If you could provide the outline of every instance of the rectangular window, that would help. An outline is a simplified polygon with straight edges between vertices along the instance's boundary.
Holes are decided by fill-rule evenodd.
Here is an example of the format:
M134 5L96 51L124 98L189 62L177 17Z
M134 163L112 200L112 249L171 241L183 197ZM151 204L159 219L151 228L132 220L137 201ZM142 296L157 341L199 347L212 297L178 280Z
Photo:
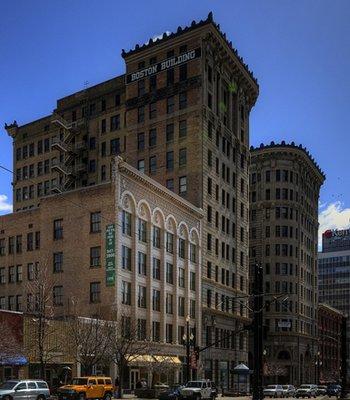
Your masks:
M150 174L155 174L157 169L157 167L156 156L153 156L149 158L149 170Z
M138 288L138 307L142 308L146 308L146 287L144 286L139 285Z
M63 272L63 252L57 252L53 254L53 271L54 273ZM33 265L33 264L29 264L28 265L28 269L29 267L29 265L31 265L31 269ZM29 276L29 269L28 270L28 278Z
M170 114L174 112L174 96L171 96L167 98L167 114Z
M166 343L172 343L173 341L173 325L171 324L166 324Z
M145 116L144 117L145 113L145 109L144 106L140 106L139 108L138 106L138 123L140 123L144 122Z
M187 93L185 92L183 92L179 94L179 108L180 110L186 108L187 106Z
M167 263L166 264L166 282L170 284L173 284L173 264Z
M122 248L122 268L127 270L131 271L131 248L128 247L123 245Z
M144 133L138 133L138 150L144 150L145 146L145 137Z
M154 257L153 256L152 265L152 275L153 279L160 280L160 260Z
M138 159L138 163L137 165L138 171L143 172L141 173L145 173L145 160L143 159L139 160Z
M195 319L196 314L195 310L196 312L196 305L195 300L191 299L190 302L190 317L193 319Z
M92 233L96 233L101 232L101 212L92 212L94 213L90 213L90 232Z
M122 213L122 233L125 235L131 236L131 215L130 213L123 210Z
M169 253L173 254L174 242L174 235L172 233L168 232L166 234L166 251Z
M15 268L14 266L10 266L9 269L9 273L8 282L10 283L14 283L15 281Z
M187 177L185 176L183 176L179 178L179 193L181 196L185 196L187 193Z
M169 293L166 293L166 313L169 314L173 314L173 295Z
M153 311L160 311L160 291L155 289L153 289L152 294L152 307Z
M179 80L181 81L185 81L187 78L187 64L182 64L181 66L180 64L179 71Z
M155 91L157 88L157 77L156 75L152 75L151 77L150 75L149 83L150 91Z
M141 219L139 219L138 222L138 237L139 241L141 241L145 243L147 242L147 222Z
M100 282L93 282L91 283L90 284L90 302L93 303L99 303L100 301Z
M196 289L196 273L191 271L190 274L190 290L195 291Z
M63 305L63 286L54 286L53 289L53 305L55 306L59 306Z
M157 102L152 102L151 104L150 102L149 109L149 119L152 119L156 118L157 114Z
M166 169L169 171L173 171L174 165L174 152L172 151L168 151L166 154Z
M138 272L141 276L142 275L146 276L147 274L146 258L146 254L142 252L139 251L138 254Z
M27 234L27 251L33 251L34 249L34 234L31 232Z
M183 148L179 150L179 166L181 167L186 165L187 161L187 149L185 148Z
M22 265L17 265L16 268L16 281L18 282L22 282Z
M167 124L166 129L166 141L169 142L174 140L174 125L173 123L171 124Z
M178 271L178 286L184 288L185 286L185 272L184 268L182 268L180 267Z
M159 342L160 340L160 322L156 321L153 321L152 324L152 338L153 342Z
M174 179L167 179L166 182L166 188L169 190L174 191Z
M178 316L184 317L185 315L185 298L183 297L178 297Z
M99 267L101 264L101 247L99 246L97 247L91 247L90 250L90 267Z
M118 138L114 139L113 138L110 142L110 155L118 155L120 152L120 139Z
M146 80L142 79L138 81L138 97L143 96L145 93L145 81Z
M185 240L181 238L179 238L179 257L183 259L185 258Z
M167 86L172 85L174 82L174 68L167 70Z
M161 231L159 227L153 227L153 233L152 237L153 247L158 248L160 248L161 236Z
M149 131L149 145L150 147L155 146L156 146L157 142L157 133L156 128L154 128Z
M179 123L179 138L183 138L187 136L187 120L181 120Z
M54 230L53 234L53 238L54 240L58 240L63 239L63 219L57 219L59 220L54 220L53 225L53 230Z
M0 284L2 284L6 283L5 268L6 267L1 267L0 270Z
M131 305L131 284L130 282L122 281L121 296L122 294L122 304L127 305Z

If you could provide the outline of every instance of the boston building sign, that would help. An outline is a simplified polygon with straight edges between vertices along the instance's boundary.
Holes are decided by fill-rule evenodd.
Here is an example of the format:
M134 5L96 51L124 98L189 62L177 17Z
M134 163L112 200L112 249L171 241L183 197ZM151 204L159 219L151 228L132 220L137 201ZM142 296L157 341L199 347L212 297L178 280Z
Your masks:
M182 64L197 58L201 56L201 49L197 48L186 52L178 56L173 57L160 62L156 64L151 65L148 67L133 73L126 75L126 84L129 84L138 81L138 80L158 73Z

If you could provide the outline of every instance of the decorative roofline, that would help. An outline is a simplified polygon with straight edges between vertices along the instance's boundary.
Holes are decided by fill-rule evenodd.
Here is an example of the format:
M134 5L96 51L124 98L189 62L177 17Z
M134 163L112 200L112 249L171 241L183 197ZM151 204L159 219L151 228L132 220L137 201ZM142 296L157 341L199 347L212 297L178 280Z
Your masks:
M226 34L221 31L219 24L215 23L212 12L209 12L207 18L198 22L194 20L192 21L190 26L182 27L178 25L176 32L172 32L168 35L165 31L161 38L154 40L151 37L148 42L141 45L136 44L134 48L127 51L123 48L121 54L124 59L129 56L137 53L154 46L180 36L181 35L189 32L211 23L229 47L234 55L249 74L253 81L258 85L257 78L254 77L253 73L249 68L248 64L244 63L244 61L242 57L238 55L238 51L233 46L231 41L226 38Z
M291 143L286 143L285 141L281 141L281 143L276 143L273 141L271 141L270 144L264 145L266 144L261 143L259 147L250 146L250 152L252 153L267 149L286 148L290 148L303 152L308 158L318 171L325 180L326 176L320 167L306 147L304 147L300 144L298 145L297 146L293 140Z

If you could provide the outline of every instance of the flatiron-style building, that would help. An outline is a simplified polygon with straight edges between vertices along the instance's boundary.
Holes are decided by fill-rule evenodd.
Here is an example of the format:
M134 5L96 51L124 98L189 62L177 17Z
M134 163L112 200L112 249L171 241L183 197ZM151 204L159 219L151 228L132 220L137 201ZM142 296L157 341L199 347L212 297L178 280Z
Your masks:
M264 307L263 318L267 333L264 343L265 354L264 359L264 374L266 383L298 384L314 382L316 357L318 350L317 326L318 288L317 283L318 213L319 190L326 177L308 151L304 147L283 142L263 145L251 149L250 194L250 259L252 271L259 262L263 268Z
M179 27L176 31L122 53L125 63L125 74L58 100L53 114L20 127L16 122L6 126L7 132L13 137L14 167L15 174L13 184L14 210L18 211L39 206L42 198L53 192L63 192L100 184L110 180L110 159L115 155L120 155L130 164L203 210L205 214L202 232L202 343L206 345L216 342L216 345L201 354L201 361L206 377L216 381L225 387L233 387L233 368L240 362L247 363L247 338L245 333L234 335L248 320L247 309L235 298L248 294L248 238L249 186L248 182L249 160L249 116L258 96L259 87L252 73L216 23L210 13L206 19L184 28Z

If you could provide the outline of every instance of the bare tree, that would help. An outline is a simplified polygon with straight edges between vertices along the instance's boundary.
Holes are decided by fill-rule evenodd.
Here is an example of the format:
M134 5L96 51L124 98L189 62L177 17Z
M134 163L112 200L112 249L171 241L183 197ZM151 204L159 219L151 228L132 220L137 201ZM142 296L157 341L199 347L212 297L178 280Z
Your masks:
M28 281L26 288L28 299L28 310L33 317L28 320L27 327L30 331L26 345L29 353L39 361L40 369L40 378L45 379L45 367L47 363L57 356L57 353L62 351L61 345L62 340L59 340L63 330L58 328L59 323L53 319L54 315L53 294L54 283L51 272L49 270L47 258L35 265L34 275L32 280Z
M94 366L98 364L105 364L109 354L108 351L111 333L110 322L102 319L98 316L88 317L82 317L75 315L66 319L67 324L68 344L67 348L70 356L74 358L81 366L84 374L91 374Z
M140 360L143 356L147 356L150 352L151 342L148 337L145 327L137 322L126 307L121 306L120 309L113 310L111 314L111 324L109 325L111 330L110 337L110 356L118 367L119 379L119 397L122 398L122 391L124 387L124 379L125 373L129 364Z

